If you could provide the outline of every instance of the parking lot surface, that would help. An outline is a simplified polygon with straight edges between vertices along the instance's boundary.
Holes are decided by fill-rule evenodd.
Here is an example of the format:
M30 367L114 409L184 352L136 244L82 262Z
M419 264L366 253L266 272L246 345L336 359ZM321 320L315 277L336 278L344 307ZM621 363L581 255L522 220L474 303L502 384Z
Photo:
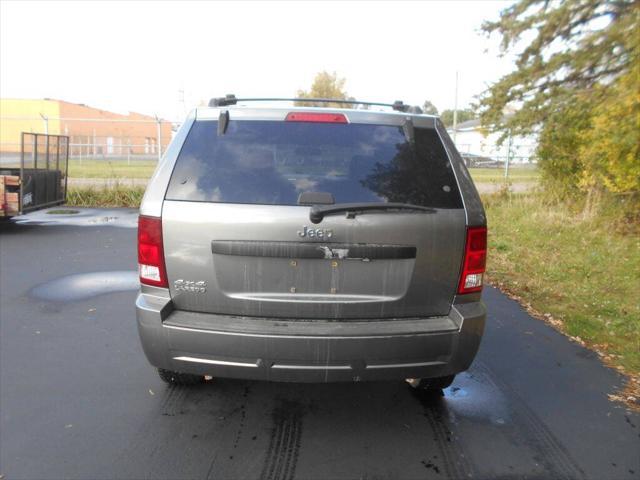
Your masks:
M82 210L71 216L37 213L0 226L0 473L6 479L192 478L197 479L399 479L452 478L607 479L640 478L640 417L606 398L623 384L623 377L602 365L595 354L575 344L539 320L531 318L520 306L493 288L486 288L487 328L480 352L470 371L460 375L443 396L416 395L404 382L340 384L285 384L216 379L194 388L167 387L142 355L135 323L134 300L137 289L135 239L136 212L132 210Z

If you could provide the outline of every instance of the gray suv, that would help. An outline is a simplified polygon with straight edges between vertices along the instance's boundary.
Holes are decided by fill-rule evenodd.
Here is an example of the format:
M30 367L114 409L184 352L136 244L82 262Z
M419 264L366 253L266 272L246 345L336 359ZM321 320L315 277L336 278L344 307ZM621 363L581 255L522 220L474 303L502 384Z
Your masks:
M180 128L152 177L141 205L138 234L138 254L141 289L136 302L138 328L145 355L167 383L190 384L202 381L207 376L297 382L360 381L406 379L417 388L430 390L448 387L456 374L470 367L479 346L487 313L481 299L486 253L486 215L468 170L440 120L397 102L385 110L272 106L228 96L192 112Z

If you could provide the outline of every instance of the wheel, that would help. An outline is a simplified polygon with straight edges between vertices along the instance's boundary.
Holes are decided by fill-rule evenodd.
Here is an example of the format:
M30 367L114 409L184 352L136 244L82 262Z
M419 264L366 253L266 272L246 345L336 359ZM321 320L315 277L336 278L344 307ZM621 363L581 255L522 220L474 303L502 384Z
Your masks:
M406 380L409 385L417 390L428 392L439 392L444 389L450 386L453 382L455 378L455 375L450 375L448 376L433 378L408 379Z
M176 372L159 368L158 369L158 373L161 379L166 383L170 385L177 385L184 386L195 385L203 382L205 378L201 375L197 375L193 374Z

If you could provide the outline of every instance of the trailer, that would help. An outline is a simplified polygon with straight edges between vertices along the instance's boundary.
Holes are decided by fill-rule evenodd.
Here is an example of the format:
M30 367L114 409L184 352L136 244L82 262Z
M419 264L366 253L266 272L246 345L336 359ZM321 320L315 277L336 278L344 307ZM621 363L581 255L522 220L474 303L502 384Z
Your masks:
M6 165L0 164L0 218L7 218L45 208L62 204L66 202L69 152L69 137L62 135L39 134L25 132L21 133L21 147L19 165Z

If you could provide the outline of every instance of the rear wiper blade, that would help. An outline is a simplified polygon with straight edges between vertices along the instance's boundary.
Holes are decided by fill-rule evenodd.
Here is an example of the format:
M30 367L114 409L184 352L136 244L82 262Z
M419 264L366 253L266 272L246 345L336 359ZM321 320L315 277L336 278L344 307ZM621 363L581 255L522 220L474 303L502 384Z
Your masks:
M309 216L311 222L316 224L321 222L325 215L335 213L344 212L348 212L347 218L354 218L356 213L374 210L407 210L420 211L424 213L436 213L435 209L428 207L421 206L403 203L388 203L384 202L374 203L369 202L365 203L345 203L325 206L315 205L311 208Z

